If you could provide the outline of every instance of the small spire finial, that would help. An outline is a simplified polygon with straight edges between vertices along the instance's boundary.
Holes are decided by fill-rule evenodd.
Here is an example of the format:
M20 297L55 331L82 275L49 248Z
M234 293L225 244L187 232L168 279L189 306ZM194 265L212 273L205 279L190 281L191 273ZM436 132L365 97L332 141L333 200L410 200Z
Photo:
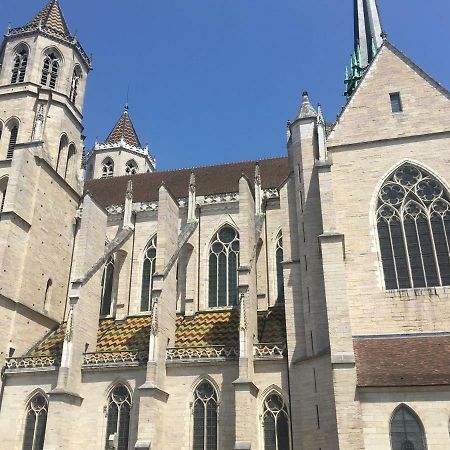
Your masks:
M380 35L384 42L385 41L388 39L388 35L387 32L383 31L382 31L381 35Z

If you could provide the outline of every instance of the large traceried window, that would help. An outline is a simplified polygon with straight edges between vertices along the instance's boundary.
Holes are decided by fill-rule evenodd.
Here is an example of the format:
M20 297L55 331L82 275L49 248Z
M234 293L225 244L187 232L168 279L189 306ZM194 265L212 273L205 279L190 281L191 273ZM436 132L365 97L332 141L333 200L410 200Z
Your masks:
M71 103L75 103L78 95L78 91L80 82L82 78L82 74L81 69L78 65L74 69L72 76L70 93L69 96Z
M157 243L157 236L155 235L150 241L146 248L144 253L142 275L141 302L140 308L141 312L151 311L152 307L152 301L153 279L155 272L156 257Z
M203 381L196 389L194 393L194 401L192 406L193 420L193 450L217 450L218 446L218 397L215 389L209 381Z
M133 160L127 161L125 171L127 175L133 175L137 173L138 171L138 167L135 161Z
M60 65L61 64L59 56L55 51L53 51L46 54L44 58L44 62L42 72L41 81L41 85L54 89L56 86Z
M108 398L107 417L107 425L105 450L110 449L108 442L111 436L116 435L118 444L116 450L128 450L129 446L130 412L131 414L132 400L131 393L127 387L121 384L115 387Z
M423 426L420 420L414 412L410 408L405 405L401 405L394 413L391 422L390 430L392 450L425 450L427 449L425 436Z
M386 289L422 288L450 285L450 195L439 181L423 170L411 164L406 164L397 169L394 173L384 184L380 191L378 199L377 224Z
M44 445L45 433L47 420L48 406L48 402L44 394L38 393L29 401L27 408L25 424L25 429L22 450L42 450Z
M14 57L14 63L11 80L11 84L15 84L24 81L27 67L29 54L26 46L22 45L16 51Z
M104 268L102 279L102 292L100 312L100 316L107 316L111 314L112 298L113 285L114 273L114 258L111 256L107 261Z
M276 392L271 392L265 399L263 405L263 418L264 440L264 450L290 450L289 417L287 407L282 397Z
M106 178L113 177L114 173L114 163L110 158L106 158L102 163L102 178Z
M209 307L233 306L237 305L238 295L238 282L237 271L239 263L239 235L237 231L229 226L225 226L216 233L210 245L209 256Z
M284 303L285 299L284 292L284 286L283 267L282 263L284 258L283 245L283 241L282 232L280 231L277 237L276 244L275 254L276 264L277 286L277 303Z

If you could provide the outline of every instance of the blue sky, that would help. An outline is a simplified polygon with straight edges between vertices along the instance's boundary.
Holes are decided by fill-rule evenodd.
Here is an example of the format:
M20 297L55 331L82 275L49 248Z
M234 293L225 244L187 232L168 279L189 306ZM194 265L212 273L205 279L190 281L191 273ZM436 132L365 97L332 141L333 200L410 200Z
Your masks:
M302 91L308 89L312 101L322 103L327 120L333 120L343 105L344 74L351 50L353 37L352 0L127 0L60 0L71 31L76 32L86 51L94 55L94 71L90 74L85 109L86 146L89 150L96 138L104 139L122 111L129 86L130 113L142 142L149 143L160 170L240 160L254 159L285 154L285 123L296 115ZM450 87L450 65L448 55L450 4L449 0L378 0L384 27L389 35L389 40L445 86ZM24 25L44 4L44 0L2 0L2 25L6 29L8 22L15 26Z

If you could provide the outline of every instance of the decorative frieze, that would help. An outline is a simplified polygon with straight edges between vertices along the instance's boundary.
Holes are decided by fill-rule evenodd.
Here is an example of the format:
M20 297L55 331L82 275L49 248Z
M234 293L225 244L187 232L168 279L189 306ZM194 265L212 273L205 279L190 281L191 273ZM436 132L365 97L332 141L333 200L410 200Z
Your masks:
M83 364L83 368L101 368L112 367L141 366L146 364L148 360L148 351L117 351L115 352L104 352L88 353L84 354Z
M254 355L256 359L275 358L277 359L282 358L286 355L286 351L287 349L285 344L275 343L261 343L254 345Z
M168 348L166 354L168 360L185 360L208 359L235 359L239 357L239 349L236 347L231 347L216 345L212 346L181 347L177 348Z
M61 360L60 355L49 355L45 356L37 356L9 358L6 361L6 370L22 369L27 370L27 369L32 369L55 368L60 366Z

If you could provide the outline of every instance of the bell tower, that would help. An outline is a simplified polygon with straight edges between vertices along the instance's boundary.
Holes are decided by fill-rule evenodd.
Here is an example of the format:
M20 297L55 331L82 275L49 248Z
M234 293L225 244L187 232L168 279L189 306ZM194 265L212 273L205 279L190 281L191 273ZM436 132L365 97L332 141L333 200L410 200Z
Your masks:
M0 366L6 356L24 351L63 319L67 293L73 245L76 229L76 217L82 191L84 174L82 168L83 142L82 114L87 77L91 67L91 61L76 38L70 32L58 1L51 0L36 16L22 27L8 29L0 49L0 261Z

